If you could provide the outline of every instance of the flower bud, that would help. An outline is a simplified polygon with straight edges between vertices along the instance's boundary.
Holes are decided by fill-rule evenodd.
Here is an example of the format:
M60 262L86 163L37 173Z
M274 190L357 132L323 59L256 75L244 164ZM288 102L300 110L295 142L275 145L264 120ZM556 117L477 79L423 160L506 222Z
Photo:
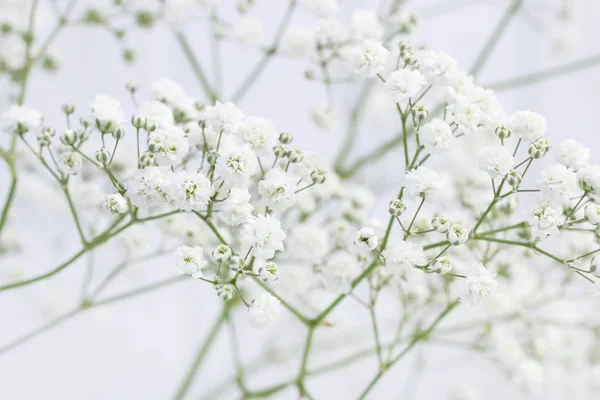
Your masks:
M506 176L506 182L515 189L517 189L520 185L522 181L522 174L516 170L510 170Z
M535 159L539 159L543 157L546 153L545 147L543 143L537 141L535 142L534 142L529 145L528 152L531 157Z
M593 225L597 225L600 224L600 205L592 203L586 205L584 212L586 219L587 217L587 222L588 222Z
M291 133L287 132L282 132L279 137L279 142L285 145L286 145L291 143L293 139L293 135Z
M357 246L367 250L372 250L376 248L379 244L379 240L375 233L375 231L371 228L363 227L359 229L356 232L354 244Z
M37 135L37 140L40 146L42 147L50 145L52 138L55 134L55 130L51 128L43 128Z
M448 274L452 269L452 264L449 258L445 256L443 256L436 259L432 265L432 269L437 273L443 275Z
M218 246L213 250L212 255L213 259L218 262L227 262L232 258L233 254L232 249L228 246L223 244Z
M390 201L388 210L391 215L397 217L401 215L406 211L406 207L403 202L399 199L395 199L395 200Z
M143 128L146 124L146 118L142 116L137 115L133 115L131 119L131 122L134 128L139 129Z
M311 178L314 184L321 184L325 182L327 177L327 172L323 170L313 170L311 174Z
M286 146L282 144L278 145L273 148L274 154L277 157L284 157L287 153L288 150Z
M539 138L537 142L543 147L545 152L548 153L551 149L551 142L546 138Z
M60 140L64 145L71 146L75 144L77 142L78 136L77 132L71 129L67 129L64 134L60 136Z
M86 129L90 126L90 122L84 117L80 117L79 121L83 128Z
M143 166L154 166L156 163L156 158L154 154L150 152L146 151L140 156L140 165Z
M225 301L227 301L233 298L235 293L235 289L233 285L227 284L223 284L225 285L217 285L215 286L217 293L218 297L219 297Z
M129 81L131 82L127 82L125 86L127 90L133 93L134 92L136 92L139 87L139 83L134 81Z
M243 269L245 264L244 260L239 256L238 255L234 255L229 259L228 264L229 267L232 271L237 272Z
M418 105L413 108L413 110L414 116L416 121L420 124L422 124L424 120L428 117L429 113L428 109L423 105Z
M510 127L505 125L501 125L496 128L495 133L498 137L501 140L509 139L512 134L512 131Z
M104 148L99 149L101 150L96 151L95 156L96 160L102 164L107 163L110 157L110 153Z
M441 233L447 233L450 227L450 223L447 219L442 216L437 216L433 218L431 222L432 226L435 231Z
M117 215L126 213L128 210L128 205L127 201L122 195L117 193L118 194L113 194L106 197L104 204L104 208L112 214Z
M304 75L307 80L314 80L316 76L316 73L313 68L309 67L305 69L304 74Z
M125 131L120 127L116 127L111 133L111 135L114 139L118 140L121 140L125 135Z
M297 163L301 161L302 161L303 157L302 151L300 149L296 148L291 148L288 155L289 161L293 163Z
M262 280L266 282L278 280L278 267L276 263L272 262L268 262L263 265L263 266L259 268L258 272Z
M449 229L446 236L448 241L454 246L459 246L457 245L464 244L468 240L469 232L462 225L458 224L453 224Z
M213 150L207 153L207 160L209 164L210 165L214 166L217 162L218 157L218 153L215 151Z
M62 106L62 110L65 114L69 115L75 112L75 106L71 104L63 104Z
M164 150L164 146L161 139L157 137L152 137L148 142L148 148L150 152L155 153L159 153L163 151Z

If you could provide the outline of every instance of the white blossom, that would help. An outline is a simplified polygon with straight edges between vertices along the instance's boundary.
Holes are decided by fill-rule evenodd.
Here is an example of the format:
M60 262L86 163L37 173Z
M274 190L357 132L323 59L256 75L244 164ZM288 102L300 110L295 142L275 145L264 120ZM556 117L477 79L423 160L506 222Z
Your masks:
M488 173L489 176L494 179L503 177L514 167L514 159L509 149L503 146L490 146L482 148L477 154L478 162L478 167L482 170Z
M284 35L279 46L280 52L284 55L292 57L307 57L314 51L315 45L315 36L314 31L298 27L290 27Z
M380 42L371 40L365 40L354 52L354 64L356 68L356 72L363 78L372 78L379 74L383 73L389 57L390 52Z
M169 182L166 178L166 176L162 169L158 167L147 167L143 169L137 169L126 182L127 194L132 204L138 207L150 207L164 204L170 201L169 192Z
M328 290L337 293L349 293L352 289L352 283L362 271L356 259L356 258L345 252L336 252L328 258L322 270L323 278L323 283Z
M165 103L155 100L144 103L138 110L138 115L145 118L146 122L145 126L148 128L168 127L174 124L174 118L172 110Z
M587 222L588 222L593 225L597 225L600 224L600 205L592 203L591 203L587 205L586 206L584 210L585 217L587 218Z
M13 105L0 116L0 126L6 131L10 133L24 133L28 131L34 130L40 127L43 121L43 117L41 113L33 109L23 106Z
M552 234L558 234L558 227L562 222L562 210L556 208L546 201L538 203L534 206L529 223L532 228L532 232L536 238L543 239Z
M248 319L250 324L255 328L262 328L277 321L279 317L281 302L276 297L265 291L263 291L253 299L248 309Z
M295 202L295 193L297 185L297 179L285 172L279 169L271 169L258 184L258 190L262 200L266 206L275 211L283 211L292 206Z
M434 171L424 166L421 166L416 169L411 170L406 173L403 184L409 197L413 198L420 197L424 198L434 194L441 189L442 185L440 176Z
M429 50L421 50L416 53L416 57L419 65L418 69L428 84L445 86L451 83L458 71L457 62L453 58L448 55L443 53L439 53Z
M251 254L257 257L265 259L270 259L274 257L276 251L283 251L284 247L283 242L286 237L286 233L282 230L280 221L268 215L261 214L249 220L244 226L241 233L244 244L248 247L252 247Z
M121 194L117 193L113 194L107 196L104 202L104 208L112 214L117 215L126 213L128 210L128 204L126 200Z
M544 117L537 113L529 111L519 111L510 116L509 124L513 133L518 138L528 142L532 142L544 136L547 130L547 124Z
M375 12L364 10L355 10L352 15L352 24L354 36L359 40L369 39L378 40L382 37L384 31L381 23Z
M354 243L359 249L369 251L377 248L379 243L379 239L372 228L367 227L363 227L358 229L355 235Z
M80 154L75 152L66 151L59 154L57 158L58 167L60 171L67 175L75 175L81 171L83 165L82 158Z
M173 125L170 126L162 127L152 132L148 138L148 147L155 155L159 165L172 165L180 163L187 154L189 150L189 141L186 137L184 132L179 128Z
M421 247L418 247L407 241L400 241L400 242L384 250L382 254L385 259L386 267L386 273L394 275L404 275L412 273L415 269L415 267L426 264L425 256Z
M448 150L454 143L456 139L453 134L452 129L448 123L439 118L435 118L423 126L418 133L419 135L420 141L427 151L432 152L438 152Z
M561 164L556 164L546 168L540 173L542 189L541 188L543 195L546 200L553 202L565 203L569 200L569 196L577 187L577 178L575 172Z
M210 181L202 172L194 173L196 172L179 171L181 172L172 173L169 177L170 185L168 191L170 199L174 202L176 207L188 212L192 211L202 211L206 210L209 200L213 193Z
M578 170L576 175L578 182L579 186L581 189L594 195L600 195L600 165L593 165L589 166L586 166Z
M465 280L469 295L469 299L472 304L481 304L488 296L492 294L498 285L495 273L491 273L480 263L476 268L475 274L467 276Z
M247 188L232 188L229 192L227 199L220 206L221 209L218 215L221 221L230 226L237 226L245 223L251 218L254 207L250 203L251 196Z
M225 180L228 185L235 186L245 185L249 178L253 176L257 172L258 166L257 157L247 144L242 146L231 146L221 151L216 164L215 170L218 176Z
M239 133L241 137L258 155L262 156L270 154L277 142L275 125L268 119L261 117L248 117L241 126Z
M590 157L590 149L572 139L568 139L561 142L558 147L556 157L558 162L568 167L576 169L587 165Z
M229 134L237 134L242 124L245 117L244 113L240 110L231 102L222 103L216 100L215 106L207 107L204 114L207 125L211 127L214 132Z
M207 260L204 258L203 249L197 246L193 247L185 246L180 246L175 250L174 254L177 266L184 274L190 275L195 278L201 278L203 275L202 269L207 265Z
M98 127L102 131L107 131L119 127L125 119L122 107L119 101L105 94L97 94L94 99L89 105L90 109Z
M418 70L401 69L391 73L387 78L385 85L386 91L391 95L395 102L402 103L412 97L414 97L419 94L422 88L426 83L425 79Z

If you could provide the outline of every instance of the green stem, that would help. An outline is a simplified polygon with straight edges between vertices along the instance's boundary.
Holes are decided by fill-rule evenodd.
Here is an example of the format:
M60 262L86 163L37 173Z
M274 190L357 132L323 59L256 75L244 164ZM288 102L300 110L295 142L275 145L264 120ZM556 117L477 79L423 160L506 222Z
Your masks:
M182 49L186 58L190 64L193 71L204 90L207 96L213 104L218 98L218 95L212 89L204 71L200 63L191 47L189 42L186 37L182 32L178 32L174 34L178 43Z

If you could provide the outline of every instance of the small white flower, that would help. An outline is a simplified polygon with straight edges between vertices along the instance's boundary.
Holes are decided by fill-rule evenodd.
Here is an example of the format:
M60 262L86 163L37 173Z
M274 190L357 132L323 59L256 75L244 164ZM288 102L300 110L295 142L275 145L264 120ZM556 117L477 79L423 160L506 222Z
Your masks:
M223 262L227 262L231 259L233 255L233 251L232 250L229 246L222 244L215 248L211 254L214 260L220 263Z
M437 53L430 50L420 50L416 52L416 57L418 61L418 68L425 80L430 84L445 86L451 84L459 70L455 59L444 53Z
M249 220L244 226L241 233L244 244L248 247L252 247L251 254L259 258L270 259L274 257L276 251L284 251L283 241L285 240L286 236L285 232L281 229L281 225L280 221L268 215L260 215Z
M185 133L179 128L173 125L157 129L150 134L148 140L148 147L155 155L159 165L172 165L179 164L187 154L189 151L189 140L185 137Z
M154 98L155 99L161 102L164 102L168 104L173 104L179 101L179 99L186 96L185 91L182 86L175 82L171 80L165 78L154 82L151 87L151 91Z
M532 213L529 223L532 228L532 232L537 239L543 239L552 234L558 234L558 227L562 222L562 211L553 207L547 200L536 204Z
M588 222L593 225L597 225L600 224L600 205L592 203L589 204L585 206L585 217L587 218L587 222Z
M138 207L148 207L167 204L170 199L168 192L170 184L166 178L165 174L161 168L157 167L145 167L147 168L135 170L131 177L126 182L127 194L132 204Z
M450 221L446 218L442 216L437 216L432 219L431 223L432 227L436 232L443 233L447 233L450 227Z
M125 198L121 194L115 193L117 194L112 194L107 196L104 202L104 208L112 214L117 215L126 213L128 210L128 204Z
M452 263L449 257L443 256L437 259L433 262L431 267L433 271L434 271L439 274L443 275L447 274L452 271Z
M322 270L323 278L323 283L326 289L336 293L349 293L352 289L352 282L359 276L362 271L356 259L356 258L345 252L336 252L327 260Z
M245 16L238 21L234 27L234 35L237 40L242 43L250 45L258 46L264 42L264 35L263 26L261 20L256 17L250 16Z
M379 239L372 228L366 227L362 227L356 231L354 243L358 248L369 251L377 248L379 243Z
M406 173L403 184L407 192L407 195L412 198L420 197L424 198L428 196L433 195L441 189L442 185L439 175L434 171L426 167L421 166L416 169L411 170Z
M41 113L28 107L13 105L0 116L0 126L6 131L12 133L24 133L28 131L34 130L40 127L43 121L43 117Z
M541 179L542 191L544 198L549 201L563 203L568 202L570 193L576 190L577 186L577 178L575 173L569 168L560 164L555 164L543 170L540 174Z
M195 173L195 172L180 171L172 174L169 178L171 184L169 188L169 196L176 206L182 210L189 212L193 210L196 211L204 211L208 204L209 200L213 193L213 190L210 182L202 172Z
M104 132L114 129L120 126L125 119L122 107L119 101L105 94L97 94L92 102L90 102L89 106L94 117L98 128Z
M79 153L66 151L59 154L57 161L59 169L65 174L70 175L75 175L81 171L82 167L82 158Z
M574 168L576 169L587 165L590 157L590 149L572 139L568 139L561 142L558 147L556 157L558 162L568 167Z
M258 166L256 155L246 144L242 146L230 146L226 149L222 151L218 158L215 170L218 176L225 180L228 185L235 186L245 185L249 178L256 173Z
M270 153L277 142L275 125L268 119L261 117L247 117L241 127L239 133L242 139L251 146L251 147L260 157Z
M275 297L266 291L260 293L251 303L248 309L249 315L249 323L255 328L262 328L277 321L279 317L281 302Z
M544 117L537 113L529 111L519 111L510 116L509 124L513 132L518 138L528 142L532 142L544 136L547 130L547 124Z
M212 130L217 133L233 134L237 134L242 124L245 117L244 113L237 108L232 102L222 103L217 100L214 107L207 107L204 116L207 125L211 126Z
M207 261L205 260L202 248L197 246L193 247L185 246L180 246L175 250L174 254L177 266L184 274L190 275L195 278L200 278L203 276L202 269L207 265Z
M454 224L450 226L450 227L446 235L447 239L453 246L457 246L465 243L468 239L469 235L469 231L460 224Z
M250 203L251 196L247 188L232 188L226 200L221 204L221 210L218 215L221 221L230 226L237 226L245 223L251 218L254 207Z
M271 209L275 211L283 211L292 206L295 202L295 193L297 185L297 179L284 171L279 169L271 169L258 184L258 191L261 196L263 202Z
M579 186L581 189L594 195L600 195L600 165L590 165L582 168L578 170L576 175L578 182Z
M154 100L145 103L139 108L137 114L141 117L145 118L146 122L145 127L149 130L155 129L161 127L166 127L174 124L174 118L172 110L165 103Z
M266 282L270 282L274 281L278 279L279 272L278 265L273 262L267 262L258 269L258 273L261 279Z
M417 70L401 69L391 73L387 78L385 85L386 91L391 95L395 102L401 103L418 94L426 83L425 79L421 73Z
M469 276L465 279L470 301L474 305L480 304L495 290L499 283L495 280L496 274L491 273L480 263L476 268L475 274Z
M452 129L444 120L435 117L432 121L426 124L420 129L419 134L420 141L427 151L432 152L438 152L449 149L455 141L456 139L453 134Z
M356 68L356 72L363 78L372 78L379 74L383 73L387 64L390 52L378 41L366 40L353 52L354 60L354 64Z
M385 259L387 273L393 275L407 275L414 271L416 266L426 264L425 256L421 247L414 246L411 242L402 241L397 244L383 251L382 254Z
M491 178L500 178L505 176L514 166L514 160L510 151L506 147L492 146L482 148L477 154L478 162L478 168L488 173Z

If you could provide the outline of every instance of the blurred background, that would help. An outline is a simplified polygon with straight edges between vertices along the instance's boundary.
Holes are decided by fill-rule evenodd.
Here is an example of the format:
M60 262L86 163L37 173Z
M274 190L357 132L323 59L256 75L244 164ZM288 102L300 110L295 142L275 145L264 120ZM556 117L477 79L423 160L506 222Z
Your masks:
M18 348L0 355L0 399L124 399L171 399L218 313L220 301L207 286L188 279L149 294L81 313ZM202 99L202 91L171 30L163 24L144 31L127 22L126 46L136 52L136 62L124 64L121 44L107 30L86 26L66 27L50 50L59 61L60 69L52 74L36 70L32 76L25 104L44 113L46 122L60 130L65 128L60 106L67 101L82 110L97 93L106 93L120 100L130 115L135 109L124 86L127 81L138 81L141 100L153 81L167 77L183 85L188 93ZM524 0L524 6L505 31L476 80L481 86L496 85L524 75L600 57L599 1ZM450 399L457 387L472 386L483 399L526 399L497 367L475 353L425 344L385 377L373 393L373 399ZM343 126L326 133L315 127L309 115L312 106L327 100L322 86L304 79L305 62L276 57L245 98L236 104L249 115L262 115L273 120L279 130L293 132L297 145L333 157L342 139ZM499 87L498 95L507 112L526 109L542 113L548 120L550 141L570 137L595 150L599 145L597 111L600 106L600 64L520 87ZM42 195L44 184L33 179L20 186L10 228L17 237L26 237L22 254L0 259L1 282L41 273L77 250L77 236L64 203L58 198ZM406 7L421 17L419 27L409 40L452 55L468 70L510 3L506 0L410 0ZM118 263L122 245L114 244L114 254L99 253L49 280L16 291L0 292L0 346L71 310L79 299L85 264L93 262L99 277ZM284 315L280 326L268 332L239 327L244 357L249 362L266 343L281 343L283 362L255 379L270 382L296 369L301 350L297 343L303 336L290 335L291 317ZM353 399L376 370L374 359L367 359L339 371L309 380L309 387L318 399ZM355 348L372 340L369 331L355 324L353 304L345 304L335 316L337 326L319 331L314 361L335 358L332 342L346 341ZM220 337L194 381L188 399L199 399L234 372L227 339ZM231 94L262 55L257 51L226 41L222 48L225 99ZM173 275L173 263L168 255L155 261L142 263L130 269L105 292L109 295ZM395 119L397 115L386 115L366 123L352 157L357 157L394 132L386 127L385 118ZM267 39L273 35L287 5L283 0L258 0L250 13L263 21ZM379 189L383 199L396 190L399 170L395 168L399 152L393 153L376 164L378 182L366 182ZM211 75L208 26L191 22L182 27L202 63ZM588 395L577 390L578 382L574 377L567 386L546 391L538 399L586 399ZM335 109L343 116L351 108L358 84L335 87ZM349 19L354 9L377 9L378 1L340 0L341 19ZM7 108L12 88L5 82L1 83L0 112ZM316 24L313 16L298 12L291 25L308 26ZM80 0L72 14L82 13L91 4L102 9L104 2ZM52 28L55 17L47 3L39 22ZM154 246L150 232L137 232L137 239ZM4 167L0 172L0 194L9 184ZM224 398L238 399L233 385L225 386ZM294 387L273 398L297 399ZM226 7L225 18L237 19L232 7ZM571 13L565 21L561 11L567 2ZM455 321L472 317L464 312ZM364 181L367 174L361 174L355 179Z

